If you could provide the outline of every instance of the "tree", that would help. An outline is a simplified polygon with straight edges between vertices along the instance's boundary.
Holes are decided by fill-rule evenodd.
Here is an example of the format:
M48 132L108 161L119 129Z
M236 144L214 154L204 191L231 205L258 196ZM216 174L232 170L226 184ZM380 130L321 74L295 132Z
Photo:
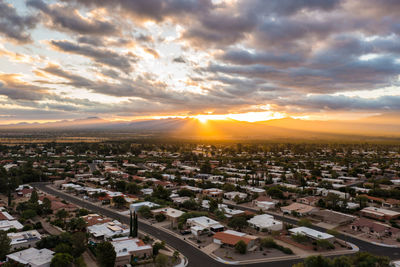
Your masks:
M165 220L166 218L167 217L163 214L161 213L156 215L155 214L155 218L157 222L161 222Z
M276 186L272 186L274 187L270 187L267 191L267 194L272 197L275 198L279 199L283 199L284 197L282 190L281 190Z
M166 200L170 200L169 195L170 197L170 192L162 186L161 185L157 185L157 186L154 190L152 194L153 197L160 199Z
M122 180L118 180L115 184L115 187L117 191L125 192L127 186L126 182Z
M116 255L115 249L111 243L107 241L108 242L103 242L97 245L96 250L96 254L97 260L100 266L103 267L114 267L115 263Z
M138 238L138 216L136 212L134 212L133 223L133 232L132 236L136 238L137 236Z
M43 200L43 205L42 203L43 210L45 214L51 214L53 212L51 208L51 202L46 196Z
M61 220L66 219L68 216L68 212L64 209L60 209L62 210L58 210L56 214L56 217Z
M65 243L59 243L54 249L55 252L58 253L63 253L72 254L72 248L69 244Z
M333 210L334 209L336 208L338 203L340 200L340 196L336 194L332 193L328 193L327 197L326 198L327 203L330 203Z
M52 259L50 267L67 267L71 266L73 261L73 257L70 254L66 253L56 253L54 257Z
M84 232L77 232L73 234L72 234L71 238L72 250L72 255L76 258L77 258L83 254L86 251L87 245L86 233Z
M37 214L35 210L31 209L26 209L28 210L24 210L21 215L21 217L27 220L30 219L34 218Z
M30 201L32 203L37 203L39 199L38 194L36 190L33 190L31 194Z
M196 210L198 207L198 205L196 201L192 199L188 200L187 200L182 203L182 207L186 209L192 210Z
M238 253L243 254L245 254L247 251L247 247L246 243L242 240L238 241L235 245L235 249Z
M153 255L158 255L160 249L161 249L165 248L165 244L162 242L155 242L157 243L153 244Z
M126 201L124 197L122 196L117 196L113 197L113 202L116 208L121 208L125 206L127 202Z
M158 254L155 259L155 265L158 267L163 267L167 266L168 262L168 257L166 255L162 254Z
M212 199L209 201L209 211L212 212L213 212L218 209L218 202L216 200Z
M142 217L146 218L146 219L151 217L152 215L150 207L146 206L143 206L139 208L138 212Z
M246 218L242 216L236 216L231 218L228 223L228 226L233 228L237 230L240 230L248 225Z
M5 259L5 257L8 253L11 247L10 245L11 241L9 237L8 239L7 232L3 231L0 231L0 261Z
M200 170L201 173L205 173L206 174L211 173L211 166L208 160L206 163L205 161L205 163L201 165Z

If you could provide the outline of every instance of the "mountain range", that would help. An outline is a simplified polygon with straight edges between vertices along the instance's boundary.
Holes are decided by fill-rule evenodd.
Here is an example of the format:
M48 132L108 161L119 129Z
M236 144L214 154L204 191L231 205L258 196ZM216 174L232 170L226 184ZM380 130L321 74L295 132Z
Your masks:
M45 131L82 131L86 130L97 131L109 131L135 133L147 133L165 135L181 138L233 139L264 139L287 138L311 139L320 138L320 139L349 137L354 138L361 137L400 138L400 114L386 114L382 115L373 116L362 119L341 121L333 120L328 121L295 119L290 117L265 121L255 122L250 122L238 121L230 119L222 120L210 120L202 122L194 118L174 118L143 120L125 121L111 121L96 117L73 120L64 120L55 122L39 123L20 123L16 124L0 125L0 131L9 130L17 131L20 130L31 130L36 132Z

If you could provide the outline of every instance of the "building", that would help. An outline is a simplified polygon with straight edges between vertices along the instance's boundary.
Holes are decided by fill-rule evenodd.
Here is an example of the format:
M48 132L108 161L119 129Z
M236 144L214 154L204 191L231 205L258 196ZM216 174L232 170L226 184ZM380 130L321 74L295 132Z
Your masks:
M240 192L232 191L234 192L230 192L224 193L224 197L230 200L234 200L237 199L242 200L246 199L247 195L248 194Z
M10 242L11 247L11 251L12 250L23 248L33 247L41 238L41 236L37 230L31 230L29 231L13 233L8 233L7 235L9 239L10 237L11 243Z
M155 215L160 214L164 214L166 217L171 223L172 227L173 227L177 226L178 222L178 218L186 212L184 212L173 208L167 207L169 208L163 208L157 209L150 211Z
M210 231L215 232L223 231L224 227L224 226L219 223L219 222L205 216L202 216L198 217L187 219L186 225L190 227L192 233L197 236L206 231Z
M281 207L282 212L287 214L291 214L295 212L301 216L307 215L313 211L317 210L317 208L307 205L299 203L293 203L289 205L284 207Z
M21 230L23 227L23 225L7 212L5 211L0 211L0 230L7 231L10 229L14 228L18 230Z
M267 214L263 214L261 215L257 215L247 221L250 227L252 227L257 230L260 231L279 231L283 229L283 224L281 221L275 220L273 216Z
M213 237L213 242L220 245L224 245L228 246L233 247L241 240L245 242L247 246L247 250L255 245L255 241L259 238L256 236L248 235L244 233L231 230L227 230L222 232L217 232Z
M369 217L376 219L383 220L389 220L398 218L400 215L400 213L398 212L380 208L371 207L367 207L361 210L361 214L364 216Z
M151 245L147 245L140 239L136 238L124 237L113 239L111 243L114 247L116 254L115 266L123 266L127 265L131 263L131 259L136 258L146 258L152 256L152 252L153 250Z
M350 229L354 231L361 232L365 233L366 234L375 236L377 238L381 238L390 237L399 238L400 236L400 229L392 227L386 224L367 219L368 218L360 218L350 225Z
M315 196L309 196L305 197L297 199L297 202L300 203L307 205L314 206L316 206L319 199L321 199L321 197Z
M306 227L299 227L295 228L289 229L289 232L292 234L301 234L306 236L312 239L317 240L326 240L332 242L335 240L335 237L332 235L325 233Z
M207 189L204 189L202 192L203 195L206 196L213 198L222 198L223 194L224 196L224 191L220 189L216 188L211 188Z
M121 222L114 220L116 221L103 223L101 224L97 224L87 227L87 230L90 234L93 237L97 240L105 240L113 237L118 235L119 236L128 236L129 234L129 227L120 223Z
M24 250L20 251L7 255L7 260L16 262L32 267L50 267L51 261L55 252L45 248L39 250L35 248L31 248Z
M142 202L134 203L130 205L130 209L131 211L135 211L137 212L141 207L146 206L150 208L160 207L159 206L159 205L155 203L147 201Z
M84 219L87 224L87 227L98 224L101 224L111 222L111 219L107 218L104 218L104 217L97 214L89 214L85 216L80 217Z

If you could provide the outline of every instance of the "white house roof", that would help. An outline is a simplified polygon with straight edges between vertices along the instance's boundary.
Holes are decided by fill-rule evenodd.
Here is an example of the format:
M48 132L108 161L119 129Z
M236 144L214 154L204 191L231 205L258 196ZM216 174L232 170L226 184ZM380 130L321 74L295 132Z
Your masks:
M92 234L93 236L98 237L104 236L105 237L112 237L112 236L121 234L122 235L128 235L129 233L129 228L117 221L112 221L114 222L109 222L102 224L98 224L87 227L88 232Z
M129 255L130 253L131 252L152 249L152 246L143 244L143 243L140 239L136 238L133 238L123 237L121 238L117 238L112 240L112 242L111 242L114 247L117 257Z
M49 264L51 261L53 257L54 252L46 248L39 250L35 248L31 248L24 250L7 255L7 258L14 260L23 264L28 264L32 266L39 266L43 265L47 263Z
M302 234L317 240L328 239L334 238L334 236L329 234L318 231L307 227L299 227L295 228L289 229L290 232L296 234Z
M223 227L219 222L205 216L201 216L199 217L191 218L187 220L190 223L200 226L204 228L211 228L209 227L216 228L223 228Z
M13 233L8 233L7 236L11 239L11 243L9 244L14 245L19 244L36 240L40 240L41 238L41 236L37 230L31 230L29 231Z
M274 219L274 217L270 215L266 214L260 214L262 215L257 215L250 219L248 221L249 224L256 226L260 228L267 228L273 225L280 224L281 224L281 222Z

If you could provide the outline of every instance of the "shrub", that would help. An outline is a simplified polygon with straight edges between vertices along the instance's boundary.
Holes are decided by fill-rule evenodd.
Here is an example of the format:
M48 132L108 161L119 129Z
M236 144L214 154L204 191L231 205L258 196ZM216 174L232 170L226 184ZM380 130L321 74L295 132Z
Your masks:
M242 240L238 241L235 245L235 249L238 253L243 254L245 254L247 251L247 247L246 243Z

